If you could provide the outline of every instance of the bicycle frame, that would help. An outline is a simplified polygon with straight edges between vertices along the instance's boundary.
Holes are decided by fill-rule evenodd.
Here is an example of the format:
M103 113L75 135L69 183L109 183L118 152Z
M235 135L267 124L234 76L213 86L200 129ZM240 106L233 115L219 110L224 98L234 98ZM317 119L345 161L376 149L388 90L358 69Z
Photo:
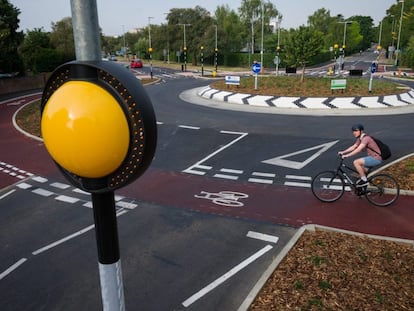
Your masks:
M351 176L351 172L358 174L354 168L346 165L341 156L336 170L329 170L320 172L312 178L311 189L313 194L322 202L333 202L341 198L345 191L353 191L358 197L365 196L369 202L377 206L387 206L393 203L398 199L399 193L399 188L398 181L391 176L385 173L376 173L368 176L367 184L362 187L358 187L356 183L356 179ZM367 174L370 170L369 168Z
M345 164L342 158L340 158L339 164L337 169L336 170L336 174L339 175L350 184L355 191L356 191L356 185L355 183L347 173L346 171L347 170L357 174L359 173L353 168ZM345 168L346 170L344 170Z

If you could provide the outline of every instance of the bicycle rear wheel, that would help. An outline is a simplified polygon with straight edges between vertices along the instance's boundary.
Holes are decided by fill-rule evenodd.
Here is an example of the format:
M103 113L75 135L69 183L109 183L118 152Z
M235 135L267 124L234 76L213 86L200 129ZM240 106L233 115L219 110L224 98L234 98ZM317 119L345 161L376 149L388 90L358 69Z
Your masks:
M397 200L399 196L399 185L397 181L392 176L385 174L376 174L368 179L369 184L366 190L365 196L369 202L377 206L389 206Z
M312 180L311 186L312 192L316 198L323 202L333 202L341 198L344 193L345 189L345 183L342 177L333 171L324 171L316 175Z

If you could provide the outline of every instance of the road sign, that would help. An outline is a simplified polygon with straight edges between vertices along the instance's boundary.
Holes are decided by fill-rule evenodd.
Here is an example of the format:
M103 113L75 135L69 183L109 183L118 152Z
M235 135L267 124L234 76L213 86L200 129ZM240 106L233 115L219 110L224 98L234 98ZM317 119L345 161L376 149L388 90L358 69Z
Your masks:
M261 71L261 64L256 62L254 63L253 63L252 67L252 71L257 74L258 73Z
M377 70L377 64L374 62L373 61L370 68L371 72L371 73L375 73Z
M280 64L280 60L279 56L275 56L274 61L273 61L275 65L279 65Z

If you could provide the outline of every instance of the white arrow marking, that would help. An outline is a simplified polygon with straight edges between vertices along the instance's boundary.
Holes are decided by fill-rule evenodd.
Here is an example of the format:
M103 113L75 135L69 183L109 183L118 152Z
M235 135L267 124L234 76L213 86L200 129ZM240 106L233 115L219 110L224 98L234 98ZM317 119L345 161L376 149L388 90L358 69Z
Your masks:
M273 165L286 167L294 169L301 169L323 153L339 141L340 140L338 140L331 142L312 147L306 149L300 150L296 152L281 156L262 161L262 163ZM302 162L294 161L284 159L286 158L311 151L317 149L319 150L306 160Z

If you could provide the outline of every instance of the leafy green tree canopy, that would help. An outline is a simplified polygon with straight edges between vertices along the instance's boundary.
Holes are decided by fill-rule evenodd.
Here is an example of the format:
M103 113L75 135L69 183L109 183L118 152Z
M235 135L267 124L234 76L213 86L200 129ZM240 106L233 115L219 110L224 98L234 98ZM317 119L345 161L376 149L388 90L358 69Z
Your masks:
M23 70L22 62L18 56L17 49L23 40L24 36L22 31L18 32L19 24L20 21L18 17L20 10L12 5L8 0L0 0L0 70L7 73L18 72L22 72Z

